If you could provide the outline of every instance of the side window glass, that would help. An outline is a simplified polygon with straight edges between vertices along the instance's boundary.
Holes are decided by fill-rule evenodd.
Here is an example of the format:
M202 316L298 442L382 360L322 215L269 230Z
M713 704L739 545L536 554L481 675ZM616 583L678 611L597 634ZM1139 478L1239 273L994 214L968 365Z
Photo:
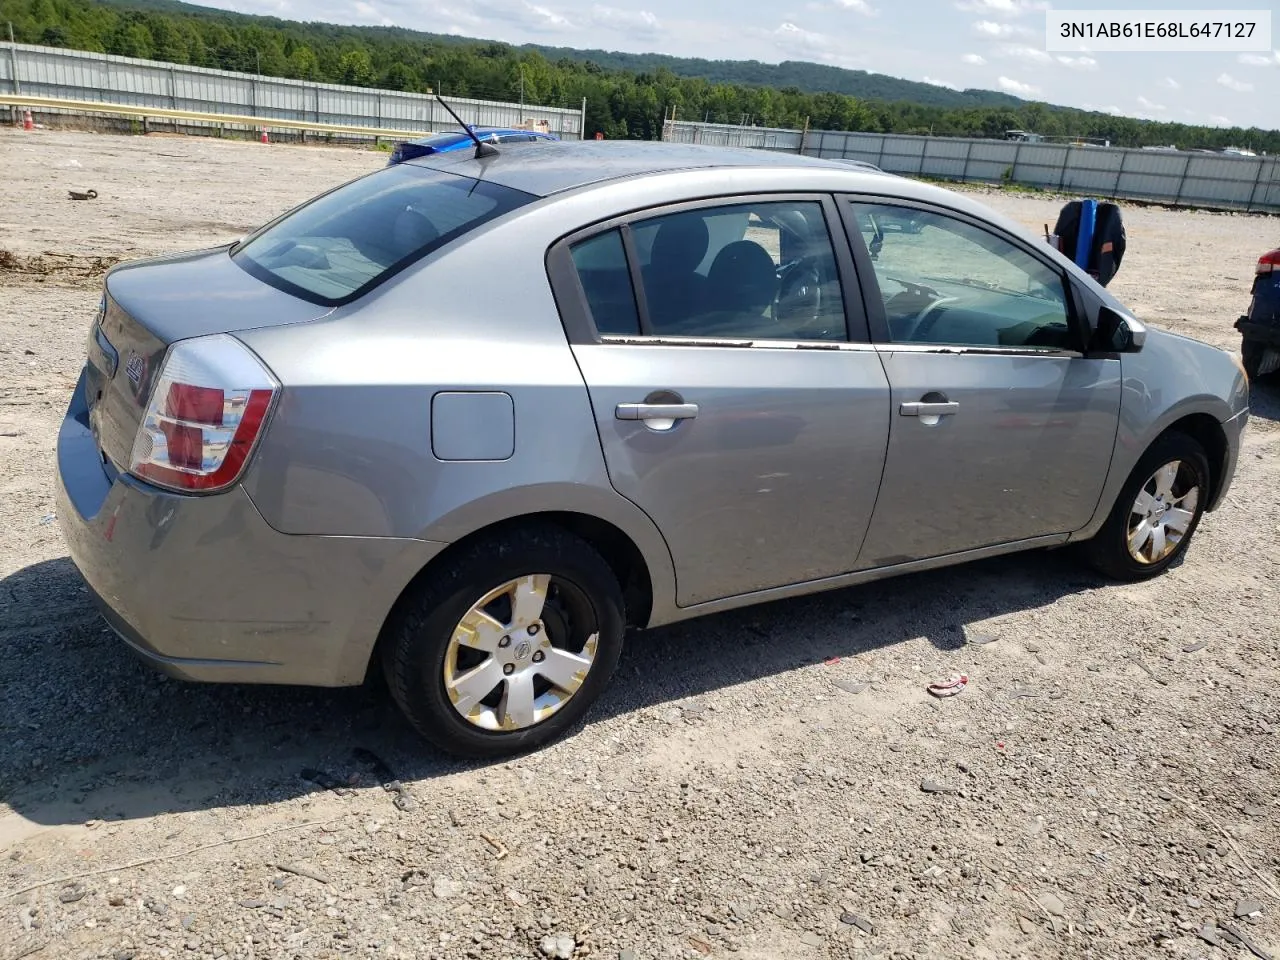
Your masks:
M854 203L855 217L868 249L884 303L891 342L945 345L1073 349L1078 346L1070 324L1063 278L1058 272L1008 241L958 219L936 213L884 204Z
M844 307L831 238L819 201L782 201L739 204L686 211L636 222L631 228L639 260L651 335L742 339L847 340Z
M587 300L592 319L598 332L603 335L635 335L641 333L636 303L623 243L618 230L614 229L572 245L570 252Z

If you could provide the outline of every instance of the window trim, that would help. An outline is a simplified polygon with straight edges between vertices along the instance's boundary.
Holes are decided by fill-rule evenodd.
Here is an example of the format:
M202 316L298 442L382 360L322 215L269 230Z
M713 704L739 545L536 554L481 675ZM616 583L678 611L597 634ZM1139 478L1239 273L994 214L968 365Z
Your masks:
M784 191L721 195L666 203L630 211L589 224L559 238L547 249L546 267L553 294L570 344L611 344L757 347L828 349L871 344L871 338L864 298L841 212L832 193ZM784 340L740 338L677 337L652 334L631 227L635 223L667 215L708 208L784 202L819 203L835 262L845 321L845 338L841 340ZM641 328L638 335L600 334L595 327L585 293L570 254L570 246L617 228L622 237Z
M1086 316L1079 290L1066 271L1041 250L996 225L962 211L936 203L880 194L842 193L836 196L840 214L859 275L864 278L861 285L873 343L885 349L922 353L974 353L1059 358L1084 358L1090 337ZM881 204L932 213L959 221L1004 241L1026 253L1057 275L1063 288L1068 323L1075 342L1075 349L1045 347L914 343L897 343L890 336L883 298L869 252L854 214L853 204Z

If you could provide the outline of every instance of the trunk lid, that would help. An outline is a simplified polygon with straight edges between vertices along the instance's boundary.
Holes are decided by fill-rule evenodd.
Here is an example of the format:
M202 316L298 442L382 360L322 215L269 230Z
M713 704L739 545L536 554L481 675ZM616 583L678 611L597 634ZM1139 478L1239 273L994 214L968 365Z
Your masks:
M252 277L230 259L227 246L168 258L138 262L113 269L104 280L104 294L87 342L86 387L90 425L103 455L122 471L128 468L135 435L169 344L189 338L314 320L330 312L329 308L308 303Z

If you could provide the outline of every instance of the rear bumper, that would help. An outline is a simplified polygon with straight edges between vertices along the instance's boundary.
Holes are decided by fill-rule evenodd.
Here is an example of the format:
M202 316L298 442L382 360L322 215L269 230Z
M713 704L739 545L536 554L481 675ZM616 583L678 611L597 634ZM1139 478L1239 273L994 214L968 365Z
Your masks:
M1235 322L1234 326L1241 334L1243 338L1268 344L1274 346L1280 347L1280 326L1252 320L1246 316L1242 316Z
M115 471L104 463L88 424L82 376L57 437L57 514L71 557L85 579L109 625L145 660L169 675L197 681L341 686L361 683L382 622L407 582L446 545L419 540L283 535L269 526L239 485L222 494L198 497L166 493Z

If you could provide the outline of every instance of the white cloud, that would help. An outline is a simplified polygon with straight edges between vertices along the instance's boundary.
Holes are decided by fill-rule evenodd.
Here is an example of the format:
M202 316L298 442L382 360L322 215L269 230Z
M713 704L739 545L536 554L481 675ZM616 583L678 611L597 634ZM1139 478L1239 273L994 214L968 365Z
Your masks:
M1009 58L1018 59L1034 63L1050 63L1054 59L1046 52L1033 47L1017 45L1005 45L1001 50L1002 55Z
M1123 114L1119 106L1113 105L1100 106L1090 103L1083 103L1082 108L1088 111L1101 112L1115 116L1119 116Z
M991 21L984 20L975 22L973 25L974 32L982 36L996 39L1011 36L1012 36L1015 28L1011 25L998 23Z
M743 29L743 35L764 42L781 51L788 57L803 59L844 67L863 66L863 57L848 52L848 48L830 35L806 29L787 20L773 30L750 28Z
M476 19L483 24L483 17L513 24L537 33L556 33L576 29L575 25L567 18L547 7L522 0L473 0L466 5L468 14L474 13L480 16Z
M1209 124L1217 126L1228 127L1235 126L1230 119L1224 116L1218 115L1213 115L1209 117Z
M1000 40L1009 41L1015 39L1020 39L1030 42L1035 40L1042 35L1022 25L1010 23L1002 23L991 20L978 20L971 25L972 32L978 37L988 40Z
M1222 86L1237 92L1245 93L1252 92L1254 88L1253 84L1238 80L1226 73L1222 73L1217 79L1217 83Z
M921 79L925 83L953 90L960 90L961 88L954 83L944 80L932 78L926 75Z
M1040 92L1040 88L1006 77L1002 76L998 78L998 83L1001 89L1009 93L1021 96L1033 95Z
M1177 90L1181 89L1181 84L1172 77L1165 77L1162 82L1162 86L1172 90Z
M866 16L875 16L877 12L866 0L836 0L837 5L843 8L848 9Z
M662 24L655 14L647 10L625 10L596 4L590 11L590 21L592 25L640 36L657 36L663 32Z
M954 6L963 11L983 15L1007 18L1016 18L1027 12L1048 10L1049 4L1038 0L957 0Z
M378 10L374 5L363 0L357 0L354 4L354 9L359 17L361 22L371 22L383 26L390 26L394 25L393 21Z
M1280 50L1276 50L1269 56L1265 54L1247 53L1240 53L1237 61L1244 65L1265 67L1276 65L1280 65Z
M1098 69L1098 62L1091 57L1087 56L1072 57L1070 56L1059 55L1056 59L1060 63L1071 69L1083 71L1092 71Z
M1139 95L1136 102L1144 109L1157 112L1162 112L1168 109L1165 105L1156 103L1143 96Z
M824 51L828 46L827 38L822 34L804 29L790 22L785 22L772 32L772 36L779 47L799 51Z
M537 20L546 25L557 29L571 27L571 22L566 18L545 7L527 2L525 5L529 11Z
M978 66L986 65L987 62L985 58L977 54L966 54L962 56L962 61L967 64Z

